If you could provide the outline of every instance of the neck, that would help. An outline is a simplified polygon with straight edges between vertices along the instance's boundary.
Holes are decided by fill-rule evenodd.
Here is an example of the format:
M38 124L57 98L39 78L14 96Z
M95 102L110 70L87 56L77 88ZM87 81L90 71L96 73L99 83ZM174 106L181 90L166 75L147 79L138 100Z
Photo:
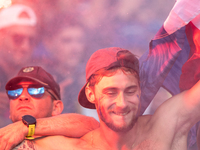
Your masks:
M104 149L121 150L128 150L132 149L133 143L134 145L135 137L135 131L136 125L130 130L126 132L116 132L109 128L103 123L101 123L100 128L96 131L98 132L94 133L93 140L93 144L96 145L100 146ZM97 134L99 135L94 135ZM98 144L101 143L103 144Z

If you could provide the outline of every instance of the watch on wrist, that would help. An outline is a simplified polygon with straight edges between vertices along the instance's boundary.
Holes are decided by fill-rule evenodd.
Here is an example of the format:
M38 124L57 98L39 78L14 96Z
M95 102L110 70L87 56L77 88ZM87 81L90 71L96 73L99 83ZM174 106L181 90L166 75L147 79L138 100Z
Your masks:
M22 122L29 128L28 135L25 137L28 139L34 139L33 134L34 136L36 124L36 120L33 116L29 115L24 115L22 118Z

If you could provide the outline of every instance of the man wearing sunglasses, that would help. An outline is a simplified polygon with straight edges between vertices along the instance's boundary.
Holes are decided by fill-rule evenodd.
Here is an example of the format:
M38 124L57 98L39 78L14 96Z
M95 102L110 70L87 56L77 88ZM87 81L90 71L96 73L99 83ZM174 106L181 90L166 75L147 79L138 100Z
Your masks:
M63 109L63 104L61 100L59 90L60 92L59 86L54 80L52 76L41 68L42 67L25 67L27 68L22 68L16 77L12 78L6 85L6 89L8 97L10 100L10 119L14 122L15 122L21 119L22 115L28 114L33 116L36 118L48 117L57 115L61 113Z
M34 49L36 45L37 34L38 30L38 20L36 15L33 9L25 5L19 4L14 4L9 7L5 8L0 11L0 41L1 59L2 59L8 63L9 67L15 67L17 71L21 68L24 63L28 63L30 59Z
M63 109L63 104L61 100L60 93L60 87L55 81L51 74L47 72L42 68L38 66L28 66L30 67L25 67L20 70L16 77L13 78L8 81L5 88L10 102L10 118L14 123L7 126L1 129L0 133L0 137L5 133L11 132L13 130L14 133L16 133L15 127L17 127L17 133L16 136L10 135L8 139L14 143L12 148L22 141L21 136L22 135L26 136L26 139L33 139L39 136L44 136L51 135L55 133L62 135L67 135L70 137L79 137L83 135L89 131L94 129L98 127L98 123L95 119L77 114L65 114L65 120L63 120L63 116L60 115ZM15 148L25 147L30 149L34 147L33 141L25 140ZM1 142L0 149L10 149L10 148L5 138L5 142ZM65 123L65 127L60 133L56 130L61 122ZM58 124L51 125L52 121ZM52 120L48 122L50 116ZM59 115L58 117L54 118L55 115ZM68 116L66 119L66 115ZM43 118L45 119L38 119Z

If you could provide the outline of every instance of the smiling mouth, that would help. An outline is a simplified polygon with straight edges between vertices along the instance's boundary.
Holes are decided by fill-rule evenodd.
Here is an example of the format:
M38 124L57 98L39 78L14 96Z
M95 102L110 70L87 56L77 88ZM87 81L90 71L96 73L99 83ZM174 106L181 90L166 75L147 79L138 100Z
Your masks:
M122 112L114 112L113 110L113 113L120 116L124 116L128 114L130 111Z

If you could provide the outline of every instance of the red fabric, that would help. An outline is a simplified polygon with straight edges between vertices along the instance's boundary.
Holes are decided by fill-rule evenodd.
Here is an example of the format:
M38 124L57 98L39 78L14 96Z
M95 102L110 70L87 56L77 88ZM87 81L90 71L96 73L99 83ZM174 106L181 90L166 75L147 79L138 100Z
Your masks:
M182 69L182 73L180 77L180 79L179 86L181 91L183 91L191 88L200 78L200 54L198 53L194 53L192 57L183 65Z
M182 75L181 73L179 85L181 91L183 91L191 88L200 78L200 30L197 28L190 22L186 27L186 33L189 44L191 49L190 50L189 58L188 59L186 62L182 67Z
M186 27L186 33L189 44L191 49L190 50L190 56L188 57L193 57L191 56L195 53L200 53L200 30L194 25L193 24L191 21Z

